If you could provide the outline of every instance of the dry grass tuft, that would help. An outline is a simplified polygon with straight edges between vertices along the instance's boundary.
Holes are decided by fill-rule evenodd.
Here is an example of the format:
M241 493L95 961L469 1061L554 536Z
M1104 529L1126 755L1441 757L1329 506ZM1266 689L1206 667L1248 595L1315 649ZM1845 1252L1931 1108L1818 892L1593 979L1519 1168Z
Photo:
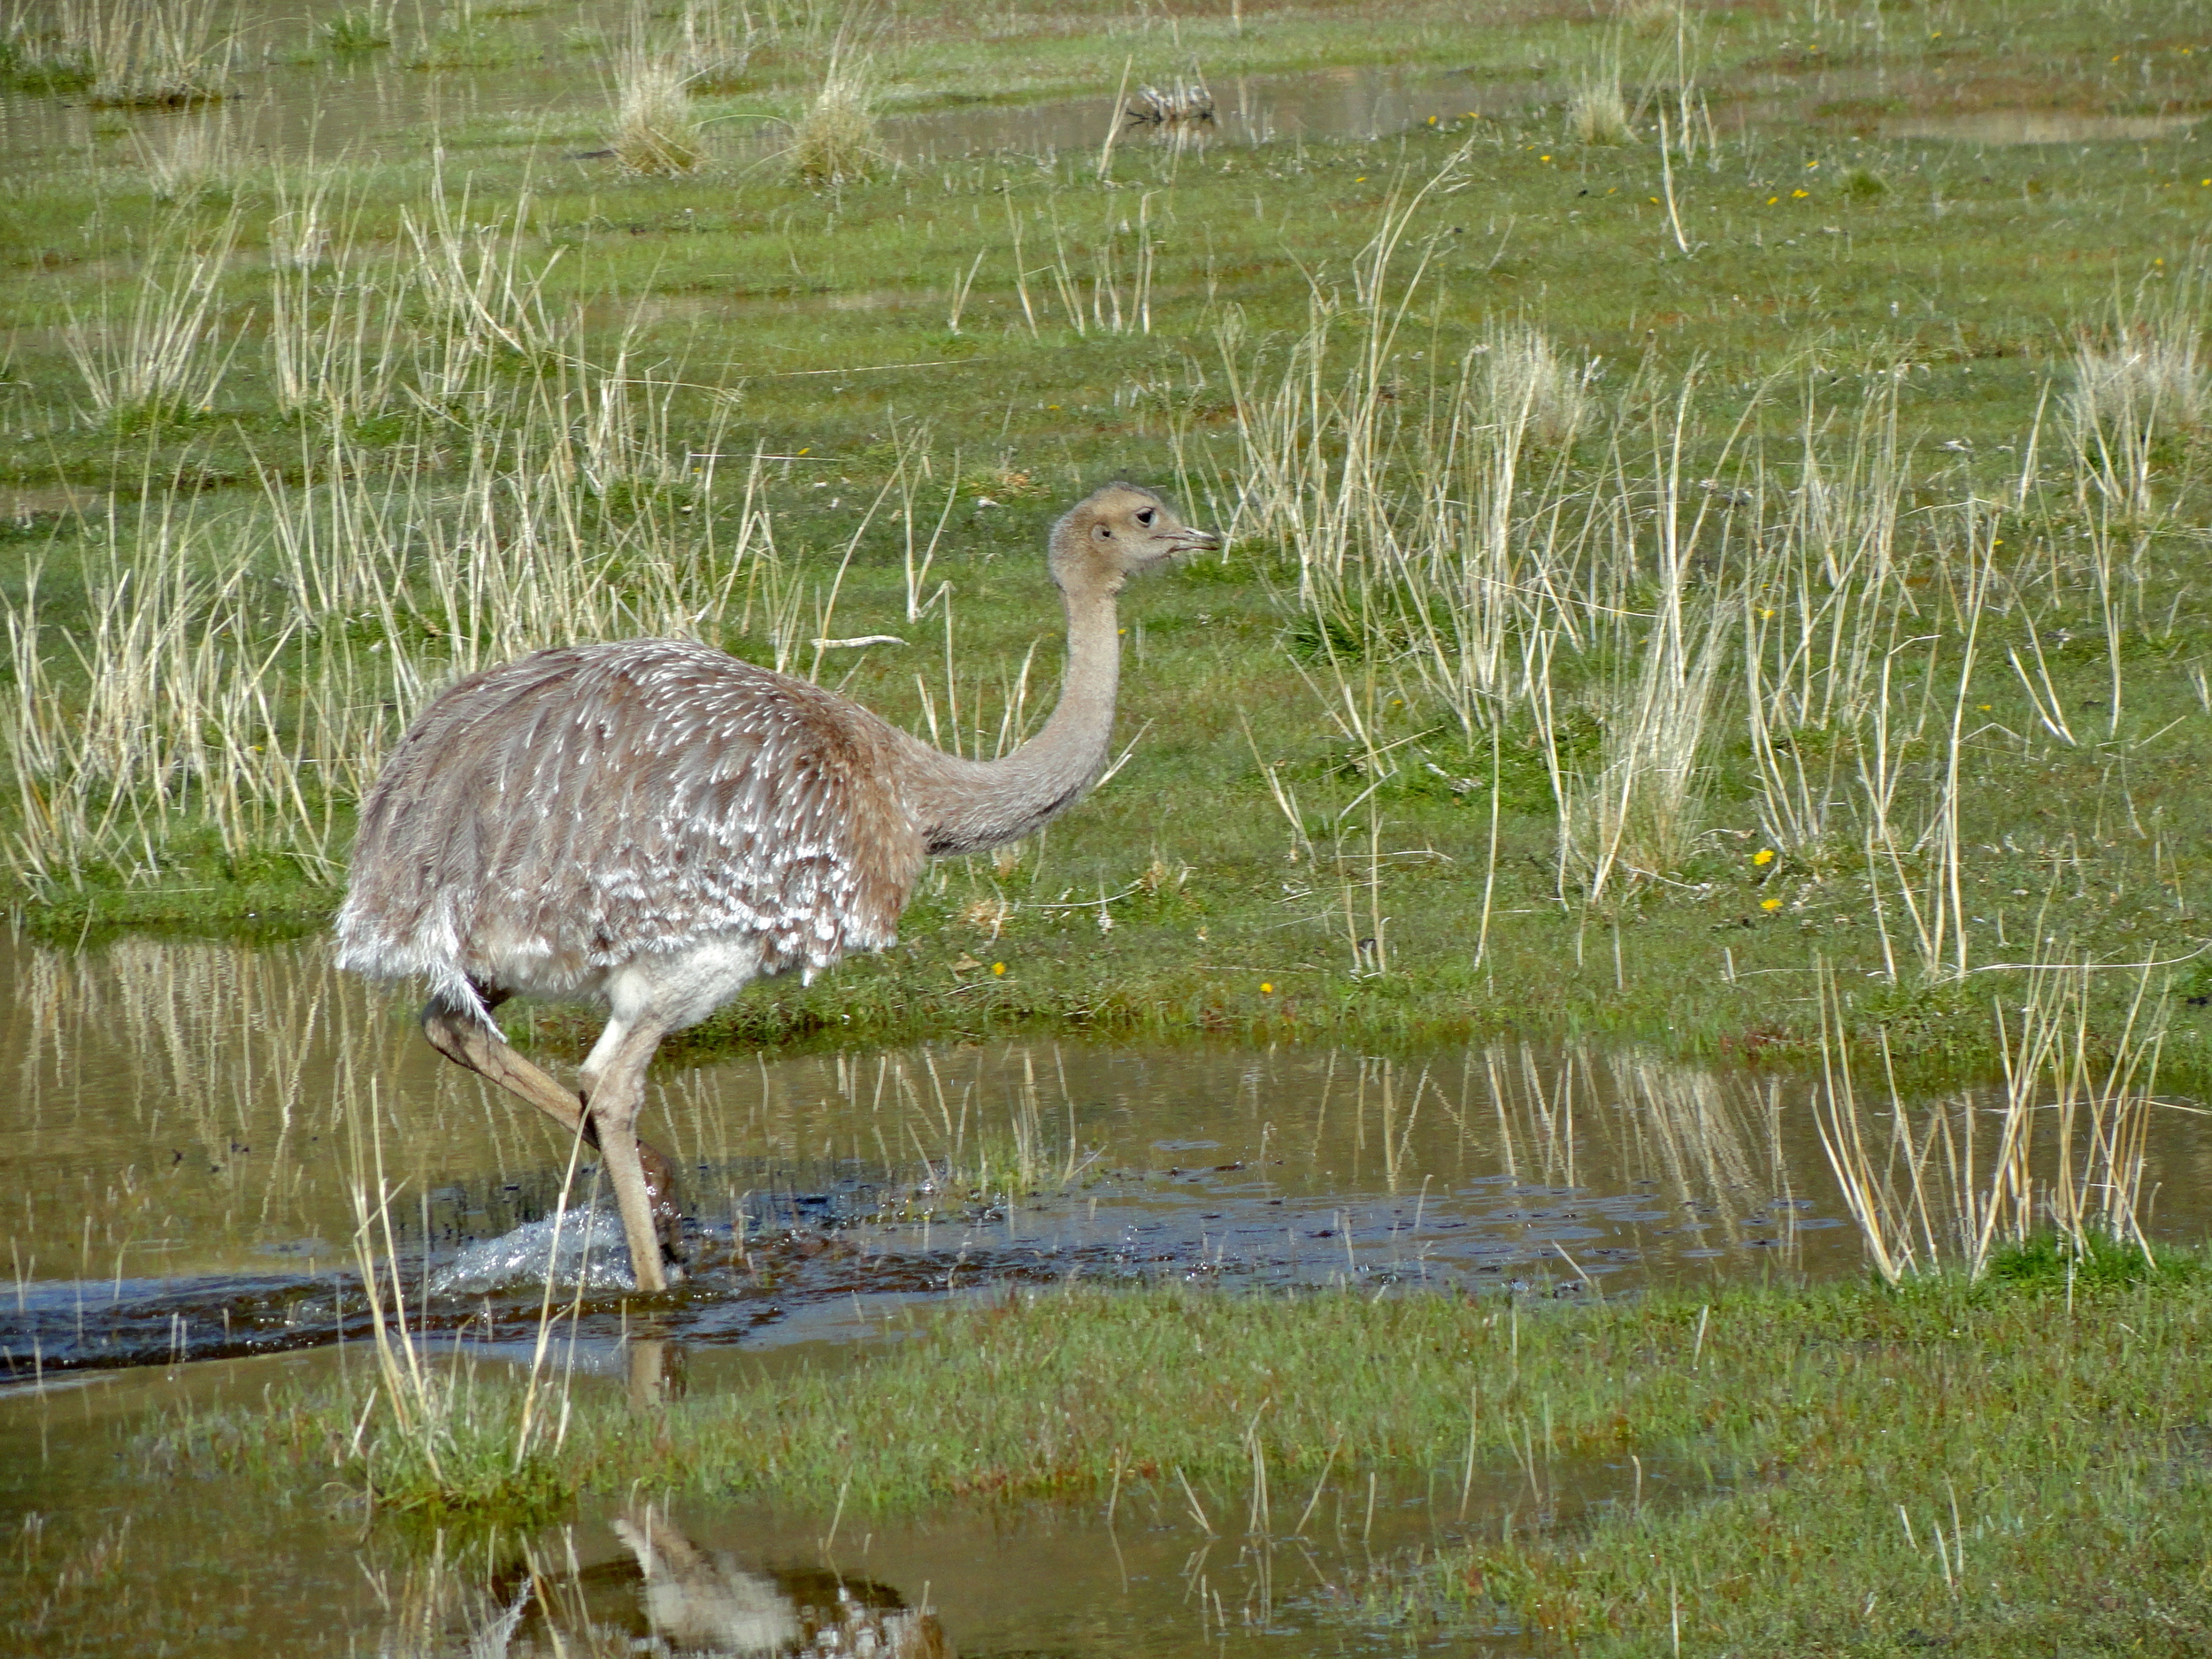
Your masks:
M394 25L397 0L370 0L365 4L350 6L326 19L319 27L319 37L327 50L339 54L357 53L389 48L393 44Z
M88 78L89 101L97 106L181 108L226 96L232 40L217 29L215 0L65 0L57 12L63 53L81 60Z
M872 110L872 91L865 68L842 49L833 52L822 88L795 127L789 156L793 176L808 184L833 187L865 179L884 162Z
M1719 609L1686 601L1686 572L1663 562L1660 601L1649 642L1634 680L1600 697L1598 710L1605 735L1597 771L1565 778L1560 815L1562 870L1578 879L1589 902L1595 905L1617 887L1645 882L1682 867L1704 825L1705 786L1717 672L1725 647L1724 616Z
M1571 129L1578 142L1586 144L1620 145L1631 142L1634 135L1630 113L1617 72L1608 72L1585 77L1567 102Z
M2078 337L2071 367L2073 382L2062 401L2063 421L2086 474L2108 503L2133 513L2153 511L2151 481L2154 446L2170 435L2201 427L2212 408L2212 390L2201 348L2202 290L2200 280L2185 274L2163 291L2139 290L2133 301L2119 303L2107 329Z
M693 172L705 157L702 134L689 107L690 74L678 58L634 45L622 51L616 66L616 129L612 144L616 157L626 172L650 176L675 176Z
M1494 328L1486 342L1482 380L1490 403L1501 416L1537 441L1555 445L1569 442L1587 423L1592 405L1591 388L1600 365L1593 360L1578 368L1569 365L1546 332L1525 322Z
M2131 326L2104 342L2085 339L2078 345L2073 364L2074 383L2067 396L2067 410L2078 431L2112 427L2155 419L2161 426L2201 425L2208 403L2206 371L2193 327L2162 328L2150 322Z
M2091 1027L2092 983L2101 965L2039 956L2027 968L2025 1001L2015 1009L1997 1002L2004 1083L1993 1106L1974 1092L1912 1106L1887 1084L1867 1104L1855 1083L1842 999L1831 970L1820 969L1824 1084L1815 1102L1816 1128L1875 1269L1889 1283L1956 1265L1978 1280L2002 1249L2024 1248L2040 1233L2055 1230L2070 1256L2084 1261L2101 1248L2139 1252L2147 1265L2154 1260L2142 1217L2153 1191L2147 1184L2146 1149L2169 1013L2166 995L2153 989L2150 965L2139 966L2134 995L2122 1030L2102 1041Z
M229 357L214 353L212 342L219 291L239 228L235 208L211 236L196 242L181 222L165 228L150 255L127 314L107 305L90 318L72 317L65 329L64 344L83 378L96 412L106 419L158 418L211 404Z

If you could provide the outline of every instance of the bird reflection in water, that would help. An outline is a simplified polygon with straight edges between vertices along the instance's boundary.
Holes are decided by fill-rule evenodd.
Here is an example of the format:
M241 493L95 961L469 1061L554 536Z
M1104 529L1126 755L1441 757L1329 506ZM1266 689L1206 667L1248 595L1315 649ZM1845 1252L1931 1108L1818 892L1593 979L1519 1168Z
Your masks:
M953 1652L932 1611L902 1606L892 1591L824 1574L774 1577L748 1570L726 1553L703 1551L670 1524L665 1515L649 1509L614 1522L614 1531L635 1557L643 1578L645 1609L659 1651L738 1655L860 1655L880 1659L953 1659Z
M428 1659L608 1659L637 1655L749 1659L955 1659L955 1652L931 1609L910 1606L891 1587L826 1571L750 1568L731 1552L701 1548L657 1506L643 1506L613 1520L611 1528L628 1555L580 1566L565 1546L530 1558L521 1574L482 1591L462 1587L446 1560L430 1571L442 1583L413 1585L414 1624L442 1602L449 1619L459 1604L472 1606L472 1615L443 1624L442 1639L424 1629L389 1632L380 1651Z

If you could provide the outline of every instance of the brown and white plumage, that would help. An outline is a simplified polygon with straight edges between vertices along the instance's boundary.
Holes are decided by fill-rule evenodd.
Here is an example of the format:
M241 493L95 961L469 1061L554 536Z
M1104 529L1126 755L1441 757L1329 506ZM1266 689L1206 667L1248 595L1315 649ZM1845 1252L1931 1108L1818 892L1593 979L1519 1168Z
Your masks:
M407 733L363 806L349 892L338 920L341 965L379 978L420 976L432 985L424 1029L443 1053L511 1088L603 1148L641 1288L662 1286L660 1252L652 1241L674 1222L666 1163L634 1136L645 1065L662 1035L703 1018L760 974L824 969L847 952L887 946L926 856L979 850L1024 836L1081 797L1104 769L1119 671L1114 598L1128 575L1216 539L1184 526L1154 492L1114 483L1082 502L1053 526L1049 562L1067 611L1070 651L1061 701L1041 733L1002 760L978 763L939 753L838 695L687 641L653 640L558 648L467 678L438 698ZM582 1100L509 1048L491 1023L490 1009L514 994L599 996L611 1018L582 1070Z
M595 990L607 973L644 953L670 954L732 933L758 945L761 973L825 968L846 952L887 946L923 862L920 835L884 764L897 735L873 717L814 686L764 670L691 641L647 640L556 649L472 676L445 693L405 737L362 811L360 848L375 849L378 880L357 879L339 921L343 964L383 977L421 975L450 1001L473 1002L476 985L559 995Z

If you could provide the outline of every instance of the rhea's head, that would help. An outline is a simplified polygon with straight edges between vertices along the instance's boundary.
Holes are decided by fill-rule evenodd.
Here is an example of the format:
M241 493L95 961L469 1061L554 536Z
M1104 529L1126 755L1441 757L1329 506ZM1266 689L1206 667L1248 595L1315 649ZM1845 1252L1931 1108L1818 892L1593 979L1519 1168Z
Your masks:
M1056 583L1064 591L1095 588L1115 593L1130 574L1159 565L1178 554L1217 547L1220 539L1212 533L1186 526L1161 495L1126 482L1109 483L1076 505L1055 525L1050 540L1050 567Z

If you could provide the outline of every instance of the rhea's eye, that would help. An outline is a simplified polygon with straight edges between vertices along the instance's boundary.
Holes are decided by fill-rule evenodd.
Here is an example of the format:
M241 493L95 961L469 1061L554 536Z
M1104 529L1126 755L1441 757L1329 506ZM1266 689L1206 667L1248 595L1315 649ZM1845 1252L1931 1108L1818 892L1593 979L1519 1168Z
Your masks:
M1136 515L1137 521L1141 524L1149 526L1153 521L1155 514L1153 510L1148 509L1139 511Z

